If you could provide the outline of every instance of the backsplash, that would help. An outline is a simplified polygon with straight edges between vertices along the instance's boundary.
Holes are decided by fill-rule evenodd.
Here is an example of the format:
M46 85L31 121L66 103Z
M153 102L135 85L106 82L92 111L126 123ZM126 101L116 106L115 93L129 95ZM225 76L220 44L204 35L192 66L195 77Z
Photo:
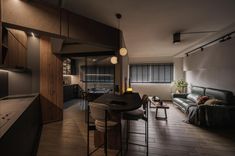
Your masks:
M71 76L65 76L64 74L63 79L63 83L64 85L68 85L71 84Z

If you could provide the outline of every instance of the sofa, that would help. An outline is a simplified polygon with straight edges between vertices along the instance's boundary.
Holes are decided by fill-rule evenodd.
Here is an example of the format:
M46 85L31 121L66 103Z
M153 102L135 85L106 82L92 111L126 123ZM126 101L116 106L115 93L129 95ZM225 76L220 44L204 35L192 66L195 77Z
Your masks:
M205 126L220 126L235 125L235 107L234 96L232 92L231 91L215 89L213 88L208 88L197 86L192 86L191 89L191 93L183 94L172 94L172 100L175 105L181 110L188 115L188 122L196 125ZM208 105L204 104L198 105L198 98L201 96L206 96L212 99L213 98L222 101L222 104L216 105Z

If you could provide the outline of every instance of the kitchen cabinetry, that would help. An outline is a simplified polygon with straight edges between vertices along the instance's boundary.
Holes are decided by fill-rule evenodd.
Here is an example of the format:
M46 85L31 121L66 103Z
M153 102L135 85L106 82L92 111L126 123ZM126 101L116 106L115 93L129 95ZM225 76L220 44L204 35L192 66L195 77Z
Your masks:
M26 96L25 97L21 96L22 97L7 97L0 101L1 108L0 113L1 120L0 135L0 152L1 156L29 156L36 155L42 127L41 108L38 95L32 95Z
M70 85L64 85L63 90L64 88L64 101L68 101L72 99L80 97L79 96L79 92L80 88L78 84L74 84Z
M2 30L2 58L1 62L3 67L8 68L22 69L26 69L27 67L27 34L24 32L19 30L4 28Z
M62 59L60 56L52 54L52 45L49 37L42 37L44 36L40 37L40 99L42 107L43 122L46 123L54 122L55 121L59 121L63 119L63 86L62 67L63 69L62 63Z

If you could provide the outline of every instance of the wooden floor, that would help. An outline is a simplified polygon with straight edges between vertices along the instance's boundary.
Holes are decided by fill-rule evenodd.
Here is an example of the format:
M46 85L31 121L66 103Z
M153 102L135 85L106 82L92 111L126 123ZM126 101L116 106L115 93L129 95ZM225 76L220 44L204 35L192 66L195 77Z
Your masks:
M213 156L235 156L235 129L217 129L209 130L194 126L183 122L186 118L184 114L169 102L170 109L167 110L168 116L168 121L156 120L155 117L155 110L153 107L150 111L149 132L149 156L167 155L196 156L204 155ZM38 151L38 156L86 156L86 134L85 115L84 110L85 106L83 101L79 100L74 100L69 103L64 112L64 121L48 124L44 126ZM128 156L144 156L146 149L143 147L129 145ZM137 122L132 122L131 125L132 131L140 131L144 132L143 122L139 121ZM129 137L133 142L144 143L144 136L132 135ZM102 149L93 155L104 155ZM115 155L116 151L110 151L110 155ZM91 133L90 140L92 145L93 135ZM164 114L159 109L159 116ZM94 148L91 144L90 148Z

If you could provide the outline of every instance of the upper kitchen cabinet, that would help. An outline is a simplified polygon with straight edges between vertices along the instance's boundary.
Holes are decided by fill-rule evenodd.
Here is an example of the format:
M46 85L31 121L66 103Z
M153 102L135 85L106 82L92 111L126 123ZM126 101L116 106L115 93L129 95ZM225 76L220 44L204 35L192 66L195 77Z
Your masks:
M48 35L60 35L60 24L61 20L60 15L60 9L54 8L39 2L40 3L33 2L30 0L31 1L12 0L5 0L2 4L2 21L3 25L10 26L15 26L15 27L20 29L22 28L46 33Z
M3 28L2 33L2 65L7 68L24 69L28 68L27 67L27 35L25 32L18 30L13 29Z

